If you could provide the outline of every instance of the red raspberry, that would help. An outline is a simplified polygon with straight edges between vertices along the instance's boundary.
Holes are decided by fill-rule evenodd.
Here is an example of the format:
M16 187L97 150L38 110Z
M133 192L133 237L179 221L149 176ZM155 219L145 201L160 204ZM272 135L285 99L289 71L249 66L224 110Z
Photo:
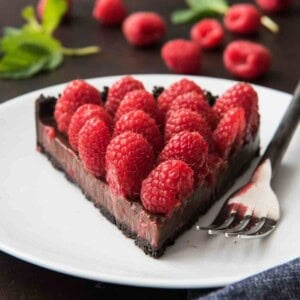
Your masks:
M229 109L237 107L241 107L244 109L247 129L246 130L246 140L250 140L257 132L259 125L258 100L258 96L256 92L250 84L244 83L237 83L223 94L219 98L213 108L214 111L219 120L224 116Z
M43 17L46 5L48 0L39 0L37 7L37 14L41 20L42 18L43 20ZM72 4L72 0L65 0L67 3L67 10L65 14L65 16L70 16L71 12Z
M194 91L202 95L204 94L203 90L194 82L188 79L183 78L179 81L176 82L171 85L162 92L158 98L158 106L160 110L164 113L166 113L169 109L173 101L177 96L182 95L189 92Z
M185 162L178 160L167 160L156 167L142 183L141 198L142 203L145 208L152 213L162 214L166 214L170 213L184 201L193 192L193 171Z
M80 106L72 116L68 131L68 136L70 144L74 150L78 151L78 137L80 129L83 127L87 120L96 117L100 119L107 125L110 130L111 131L112 131L113 123L112 117L107 113L103 107L98 105L92 104L85 104L81 106Z
M172 103L168 112L168 114L173 111L175 111L181 109L188 109L196 112L202 115L206 120L213 130L215 128L217 124L217 120L215 115L212 109L208 103L206 98L204 94L200 94L194 91L191 92L187 93L186 93L175 98L175 99Z
M201 62L201 48L196 42L182 39L174 39L164 44L161 50L161 56L163 60L168 68L176 73L183 74L197 74L200 72Z
M86 169L97 177L104 176L105 172L105 155L106 149L110 141L110 132L107 126L103 121L96 117L88 120L79 132L78 145L79 156L83 164Z
M55 108L54 115L59 131L60 131L66 134L68 133L68 128L72 117L75 112L81 105L91 103L95 104L102 105L102 103L99 91L94 87L82 80L74 80L67 85L59 99L57 100Z
M175 135L171 138L163 149L159 156L158 162L162 162L171 159L181 160L188 164L193 170L195 175L196 175L199 169L204 163L207 157L208 153L208 144L200 134L196 132L183 131Z
M292 5L294 1L292 0L256 0L257 5L258 5L264 10L268 12L278 12L282 11L286 9Z
M190 33L191 39L200 44L200 46L204 49L210 49L214 48L218 46L222 43L224 36L224 32L223 28L219 22L217 20L209 18L205 18L207 19L203 19L194 25L191 29Z
M160 41L165 34L166 30L166 25L164 20L161 16L156 13L152 12L136 12L127 17L123 24L123 33L127 41L131 44L138 46L148 46L156 43Z
M167 141L173 136L178 133L183 131L196 132L200 133L204 137L206 141L210 143L212 136L212 132L206 120L199 114L188 109L181 109L170 113L167 119L165 127L165 140Z
M116 112L120 104L127 93L132 91L135 90L144 89L143 83L139 81L130 76L126 76L121 78L121 79L117 81L110 87L108 92L107 101L105 105L106 110L113 116Z
M255 6L251 4L235 4L230 7L227 11L224 18L224 23L227 29L232 32L240 34L249 34L257 32L260 26L260 20L261 16L259 12Z
M99 21L104 25L110 26L119 25L122 23L125 18L127 14L127 11L125 6L122 0L97 0L94 7L93 11L93 15L95 19Z
M141 134L149 143L153 148L155 155L162 149L163 139L160 132L158 127L154 119L153 119L147 114L143 111L139 110L129 111L127 114L122 115L120 119L116 122L114 130L114 137L127 131L135 132Z
M219 155L225 159L227 159L234 151L239 149L243 144L246 126L245 115L244 109L240 107L236 107L238 108L233 108L228 110L222 118L213 134L214 142L215 140L215 145Z
M118 196L133 197L138 197L140 194L140 189L143 179L146 178L153 167L154 163L154 157L152 148L148 142L144 139L142 135L132 132L126 132L113 138L108 147L106 153L106 173L107 171L106 179L112 191Z

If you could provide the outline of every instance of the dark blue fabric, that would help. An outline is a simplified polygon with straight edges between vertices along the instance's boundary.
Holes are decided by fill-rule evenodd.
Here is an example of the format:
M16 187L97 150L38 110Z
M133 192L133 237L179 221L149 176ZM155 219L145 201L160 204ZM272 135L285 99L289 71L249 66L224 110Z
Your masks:
M189 299L197 300L214 300L251 299L260 300L264 299L281 300L300 300L300 257L287 263L273 268L235 283L209 294L205 297L197 296L196 292L191 291Z

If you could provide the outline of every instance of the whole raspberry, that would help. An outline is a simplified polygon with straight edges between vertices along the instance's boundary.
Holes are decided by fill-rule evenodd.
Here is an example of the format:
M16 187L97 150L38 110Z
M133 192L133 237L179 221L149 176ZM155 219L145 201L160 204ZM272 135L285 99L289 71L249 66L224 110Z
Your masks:
M188 109L180 109L170 113L167 119L165 127L165 140L167 141L173 136L178 133L183 131L196 132L200 133L206 141L210 143L212 136L212 132L206 120L199 114Z
M38 4L37 5L37 14L41 20L42 18L43 20L44 13L46 6L48 0L39 0ZM67 4L67 10L65 14L65 17L69 17L71 14L72 4L72 0L65 0Z
M161 150L163 143L163 139L160 132L155 120L151 118L148 114L141 110L135 110L129 112L126 114L122 115L115 125L114 132L114 136L119 135L127 131L135 132L141 134L149 143L153 148L155 155Z
M290 7L293 4L294 0L256 0L257 5L261 7L264 10L268 12L278 12L283 11Z
M194 91L202 95L204 94L203 90L194 82L188 79L184 78L172 84L161 93L158 98L158 106L160 110L164 113L166 113L169 109L174 99L180 95L182 95L189 92Z
M207 157L208 153L208 144L204 138L197 132L192 132L184 131L175 135L171 138L163 149L158 158L158 162L162 162L171 159L181 160L188 164L193 170L195 175L196 175L199 169L204 163Z
M106 179L112 191L118 196L132 197L135 198L139 196L142 181L149 173L153 167L154 163L154 157L152 148L148 142L144 139L142 135L132 132L126 132L113 138L107 148L106 155L106 173L107 171Z
M215 128L217 124L217 120L215 115L212 109L208 103L206 98L204 94L200 94L194 91L193 91L176 97L172 103L168 112L168 114L174 111L181 109L188 109L196 112L202 115L203 119L204 117L208 123L211 127L213 129Z
M91 103L95 104L102 105L102 101L98 90L83 80L74 80L69 83L63 91L62 94L57 101L55 107L54 115L59 131L60 131L66 134L68 133L68 128L72 117L75 112L81 105Z
M251 4L235 4L230 7L227 11L224 18L224 23L227 29L232 32L240 34L251 34L257 32L260 26L260 20L261 16L259 12L255 6Z
M163 60L168 68L176 73L183 74L198 74L200 71L202 54L201 56L201 48L196 42L182 39L174 39L164 44L161 50L161 56Z
M83 164L86 169L97 177L104 176L105 172L105 157L106 149L110 141L110 132L108 128L104 122L95 116L94 118L88 120L79 132L78 145L79 156Z
M125 76L120 79L113 84L109 89L107 99L105 106L106 110L112 115L114 116L120 104L127 93L132 91L135 90L144 89L144 87L141 81L137 80L130 76Z
M128 16L124 22L122 27L124 36L129 43L133 45L140 46L148 46L156 43L160 41L165 34L166 30L166 25L164 20L161 16L156 13L152 12L137 12Z
M177 207L181 205L193 191L193 171L185 162L178 160L167 160L156 167L142 183L141 194L141 200L144 207L151 213L164 214L170 213Z
M68 136L70 144L74 150L78 151L78 137L80 129L83 127L87 120L96 117L100 119L106 124L108 128L112 131L113 123L112 117L107 113L103 107L95 104L85 104L81 106L80 106L72 116L68 131Z
M224 32L223 28L219 22L217 20L209 18L205 18L207 19L203 19L194 25L191 29L190 33L191 39L200 44L200 46L204 49L210 49L218 47L222 42L224 38Z
M125 6L122 0L97 0L95 3L93 11L93 15L95 19L99 21L104 25L111 26L120 25L123 21L127 15L127 11Z
M213 134L214 142L215 140L215 145L219 155L223 158L226 159L234 152L239 149L243 144L246 126L245 114L243 108L239 107L233 108L228 110L222 118Z

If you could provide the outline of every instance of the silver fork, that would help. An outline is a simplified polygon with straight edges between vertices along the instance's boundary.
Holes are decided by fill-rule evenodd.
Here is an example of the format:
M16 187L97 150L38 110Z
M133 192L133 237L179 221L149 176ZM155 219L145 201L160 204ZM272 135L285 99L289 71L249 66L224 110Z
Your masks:
M293 98L284 115L273 137L264 153L259 160L255 169L247 183L228 197L217 216L211 225L202 227L197 226L197 229L207 230L209 234L225 234L226 237L251 238L261 238L267 236L275 229L280 217L280 211L279 202L271 186L283 156L296 129L299 122L300 114L300 80L294 92Z

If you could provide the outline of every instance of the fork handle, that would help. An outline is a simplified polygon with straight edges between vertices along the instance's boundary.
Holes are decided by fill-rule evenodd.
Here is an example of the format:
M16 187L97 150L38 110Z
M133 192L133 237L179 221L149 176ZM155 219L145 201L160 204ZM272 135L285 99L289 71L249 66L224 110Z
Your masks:
M285 152L296 129L299 122L300 116L300 81L299 81L295 90L292 100L287 109L273 137L267 147L263 155L259 161L258 165L262 164L266 159L270 159L272 168L272 179L274 178L282 159Z

